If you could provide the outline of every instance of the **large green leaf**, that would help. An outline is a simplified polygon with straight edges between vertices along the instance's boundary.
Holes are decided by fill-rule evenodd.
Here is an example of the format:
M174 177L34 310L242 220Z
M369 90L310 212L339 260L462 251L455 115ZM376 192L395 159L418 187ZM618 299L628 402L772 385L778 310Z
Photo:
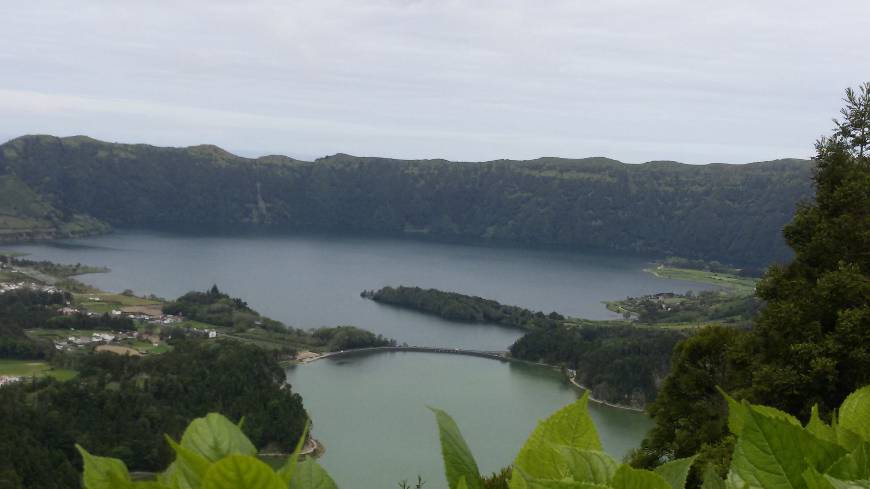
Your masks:
M601 489L610 488L609 485L590 482L576 481L569 478L559 479L545 479L532 477L520 469L514 469L513 473L517 477L522 480L523 487L529 489Z
M802 426L798 419L791 415L775 408L767 406L757 405L753 405L744 400L740 401L736 400L720 389L719 390L728 403L728 422L729 430L735 435L740 436L742 432L745 418L748 409L752 409L770 418L779 419L786 421L791 424L797 426Z
M870 480L866 479L860 480L846 480L833 477L827 474L823 475L811 468L805 472L804 477L806 479L808 489L870 489Z
M269 466L252 456L240 455L230 455L211 465L203 480L201 489L287 489L277 475Z
M482 485L477 464L456 423L447 413L439 409L430 408L435 415L439 431L439 435L446 476L450 489L457 489L460 478L464 478L468 489L481 489Z
M818 405L812 407L810 419L806 426L807 431L808 431L817 437L832 443L837 443L837 438L835 430L829 425L822 421L818 412Z
M714 468L710 465L708 465L705 470L703 476L703 480L702 484L701 489L725 489L726 485L724 480L719 476Z
M288 458L286 462L278 472L279 477L287 484L289 484L291 480L296 467L299 455L304 445L310 426L310 422L306 422L305 426L292 454Z
M580 449L601 451L602 447L594 425L588 413L588 399L589 395L588 390L580 399L556 412L548 418L538 424L520 451L514 462L513 466L522 470L531 478L560 480L568 473L567 463L560 451L560 447L570 447ZM525 487L524 479L514 472L510 484L511 489L521 489Z
M844 480L836 479L826 475L825 478L831 485L835 489L870 489L870 480L867 479L863 480Z
M561 451L562 455L567 464L568 470L574 481L601 484L609 484L619 464L614 459L604 452L591 450L584 450L562 446Z
M739 486L746 483L753 487L761 487L767 489L790 489L807 487L803 475L808 466L823 472L846 453L841 447L819 439L801 427L779 418L772 418L748 405L744 405L744 415L742 419L742 431L734 450L729 481Z
M671 489L670 484L663 478L659 475L653 472L645 470L632 468L627 465L621 465L614 475L611 485L614 489Z
M565 480L533 479L525 481L529 489L608 489L610 486L603 484Z
M201 485L203 479L211 464L206 458L193 451L182 446L177 443L168 436L166 436L167 441L176 454L176 459L165 472L161 479L164 483L168 484L177 489L198 489Z
M314 459L308 458L298 464L293 474L292 480L289 486L292 489L337 489L337 485L323 468Z
M183 434L181 442L182 446L206 458L211 462L215 462L229 455L235 454L242 455L255 455L257 451L255 447L243 433L239 427L220 414L211 413L206 416L192 421Z
M849 395L844 401L840 408L838 413L840 426L849 430L860 436L865 441L870 442L870 386L865 386Z
M668 462L656 468L655 472L668 482L672 489L684 489L687 478L691 467L698 455L690 457L678 459Z
M804 473L803 475L808 489L834 489L830 482L823 475L810 466Z
M123 488L129 486L130 480L128 469L122 461L117 459L104 457L95 456L86 451L83 447L76 445L77 449L82 456L84 468L83 479L83 485L85 489L110 489Z
M866 441L857 433L841 425L836 414L832 420L832 428L836 436L838 444L850 451L859 447L859 446Z
M870 478L870 443L864 442L849 453L838 460L830 467L826 474L839 479L852 479L854 480Z

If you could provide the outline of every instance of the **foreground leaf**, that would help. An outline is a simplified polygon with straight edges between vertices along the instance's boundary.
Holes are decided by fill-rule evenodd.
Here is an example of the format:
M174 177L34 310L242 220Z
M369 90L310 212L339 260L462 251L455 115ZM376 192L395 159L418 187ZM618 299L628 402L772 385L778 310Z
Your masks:
M478 466L455 421L445 412L439 409L430 408L435 415L438 426L441 447L446 476L450 489L457 489L460 479L464 478L467 489L482 489Z
M554 480L534 479L532 480L527 480L526 482L528 489L607 489L611 487L609 485L585 482L580 482L564 480Z
M627 465L621 465L614 475L611 485L614 489L671 489L670 484L663 478L659 475L650 471L639 469L634 469Z
M828 480L814 468L810 467L803 474L807 489L835 489Z
M290 484L290 489L337 489L337 485L323 468L314 459L308 458L298 464L294 472L292 480Z
M575 481L599 484L609 484L619 464L614 459L604 452L589 450L581 450L574 448L563 447L561 450L562 455L567 464L568 471Z
M176 454L176 459L165 472L165 476L160 479L164 482L178 489L198 489L201 485L203 479L211 464L206 458L193 451L182 446L177 443L168 436L166 436L167 441Z
M264 463L251 456L239 455L231 455L211 465L206 474L202 484L202 489L287 489L274 471Z
M684 489L687 478L691 467L696 459L697 455L691 457L678 459L666 463L656 468L655 472L668 482L672 489Z
M835 462L825 474L836 478L849 480L870 479L870 443L864 441L855 449Z
M838 413L840 426L849 430L858 435L865 441L870 442L870 386L865 386L849 395L844 401L841 406Z
M823 475L811 468L805 472L804 476L807 482L808 489L870 489L870 480L845 480L833 477L827 474Z
M76 448L82 456L84 468L83 479L83 484L86 489L113 489L127 487L130 483L130 479L128 470L123 461L114 458L102 457L92 455L79 445L75 444Z
M590 482L576 481L569 478L563 479L544 479L531 477L530 475L519 469L515 469L514 474L521 480L524 488L531 489L599 489L610 488L609 485Z
M834 428L822 421L818 412L818 405L813 405L811 412L811 416L809 421L806 426L807 431L808 431L817 437L832 443L837 443L837 437Z
M740 486L744 482L753 487L762 487L768 489L789 489L806 487L804 472L810 467L823 472L846 453L842 448L818 438L802 428L782 419L771 418L753 409L746 409L744 413L742 431L734 450L729 481Z
M703 476L703 480L702 484L701 489L725 489L726 487L725 481L719 476L714 468L710 465L708 465L704 472Z
M825 478L831 485L835 489L870 489L870 480L844 480L836 479L826 475Z
M303 447L310 428L310 421L305 423L305 425L302 433L298 441L292 454L288 458L288 459L278 472L279 476L285 484L289 484L291 480L296 467L299 455Z
M729 429L734 435L739 436L742 434L744 421L748 411L752 410L765 416L774 419L780 419L796 426L802 426L798 419L791 415L773 407L751 404L744 400L739 401L731 397L720 388L719 391L727 401L728 407L728 423Z
M243 433L239 427L220 414L210 413L206 416L192 421L183 434L181 442L182 446L204 457L211 462L215 462L229 455L255 455L257 451L255 447Z
M513 466L522 470L532 478L561 480L568 472L567 464L558 447L565 447L601 451L602 447L595 427L588 413L588 401L589 395L588 391L575 402L559 410L548 418L538 424L518 454ZM511 478L510 489L520 489L525 487L524 479L515 473Z

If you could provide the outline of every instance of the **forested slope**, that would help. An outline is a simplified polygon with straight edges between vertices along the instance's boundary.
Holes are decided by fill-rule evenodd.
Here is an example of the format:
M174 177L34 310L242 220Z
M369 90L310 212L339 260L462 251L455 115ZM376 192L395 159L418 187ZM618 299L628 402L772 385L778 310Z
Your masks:
M64 213L53 207L16 176L0 174L0 243L21 240L67 238L103 233L109 230L109 226L93 218L77 213Z
M716 259L737 264L765 264L791 257L780 232L800 201L812 198L810 161L787 160L741 165L686 165L668 161L630 165L602 158L457 163L440 160L402 160L336 155L308 163L279 156L245 159L211 146L172 148L107 143L84 137L25 136L0 145L0 174L14 174L52 205L68 214L83 213L119 227L234 227L248 225L284 230L325 230L357 233L412 234L441 239L475 239L539 245L553 245Z

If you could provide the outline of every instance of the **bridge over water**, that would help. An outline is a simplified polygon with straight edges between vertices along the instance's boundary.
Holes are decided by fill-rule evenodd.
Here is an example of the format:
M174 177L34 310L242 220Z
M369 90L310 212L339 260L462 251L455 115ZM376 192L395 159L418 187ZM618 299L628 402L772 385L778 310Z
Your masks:
M385 346L346 350L326 353L311 361L325 358L352 355L369 352L389 352L393 351L402 352L423 352L432 353L453 354L473 356L495 359L505 361L509 361L508 351L498 351L480 350L457 348L431 347L411 346Z

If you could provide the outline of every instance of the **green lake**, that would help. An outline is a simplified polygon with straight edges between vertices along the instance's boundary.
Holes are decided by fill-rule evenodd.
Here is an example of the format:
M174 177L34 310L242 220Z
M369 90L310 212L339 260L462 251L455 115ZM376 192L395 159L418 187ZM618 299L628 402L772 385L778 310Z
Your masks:
M314 416L313 435L327 447L321 462L343 489L395 488L401 479L414 480L420 474L430 488L446 488L434 416L425 406L438 407L449 412L459 425L484 474L493 472L509 464L538 420L578 398L579 391L565 381L560 372L536 366L462 355L408 352L368 353L320 360L288 369L288 380L296 391L302 394L307 408ZM606 451L619 458L636 445L652 422L643 414L590 403L590 409Z
M521 331L485 324L459 324L375 303L360 297L360 291L390 285L417 285L477 295L513 305L595 319L613 317L601 301L664 291L700 290L710 286L657 278L642 271L650 262L637 257L577 252L428 243L410 240L330 236L287 235L218 236L126 231L93 238L1 248L32 254L31 258L110 267L111 273L83 276L80 280L109 291L129 290L172 298L191 290L203 290L214 284L268 316L300 328L353 324L412 345L503 351L521 335ZM326 359L288 369L288 382L301 394L314 423L313 435L327 446L322 461L344 489L396 489L398 481L423 476L429 489L445 487L435 424L427 405L443 408L456 418L485 473L507 466L538 420L577 398L578 392L557 372L546 368L454 354L389 352ZM651 422L643 414L592 404L592 414L606 450L619 458L639 443Z

